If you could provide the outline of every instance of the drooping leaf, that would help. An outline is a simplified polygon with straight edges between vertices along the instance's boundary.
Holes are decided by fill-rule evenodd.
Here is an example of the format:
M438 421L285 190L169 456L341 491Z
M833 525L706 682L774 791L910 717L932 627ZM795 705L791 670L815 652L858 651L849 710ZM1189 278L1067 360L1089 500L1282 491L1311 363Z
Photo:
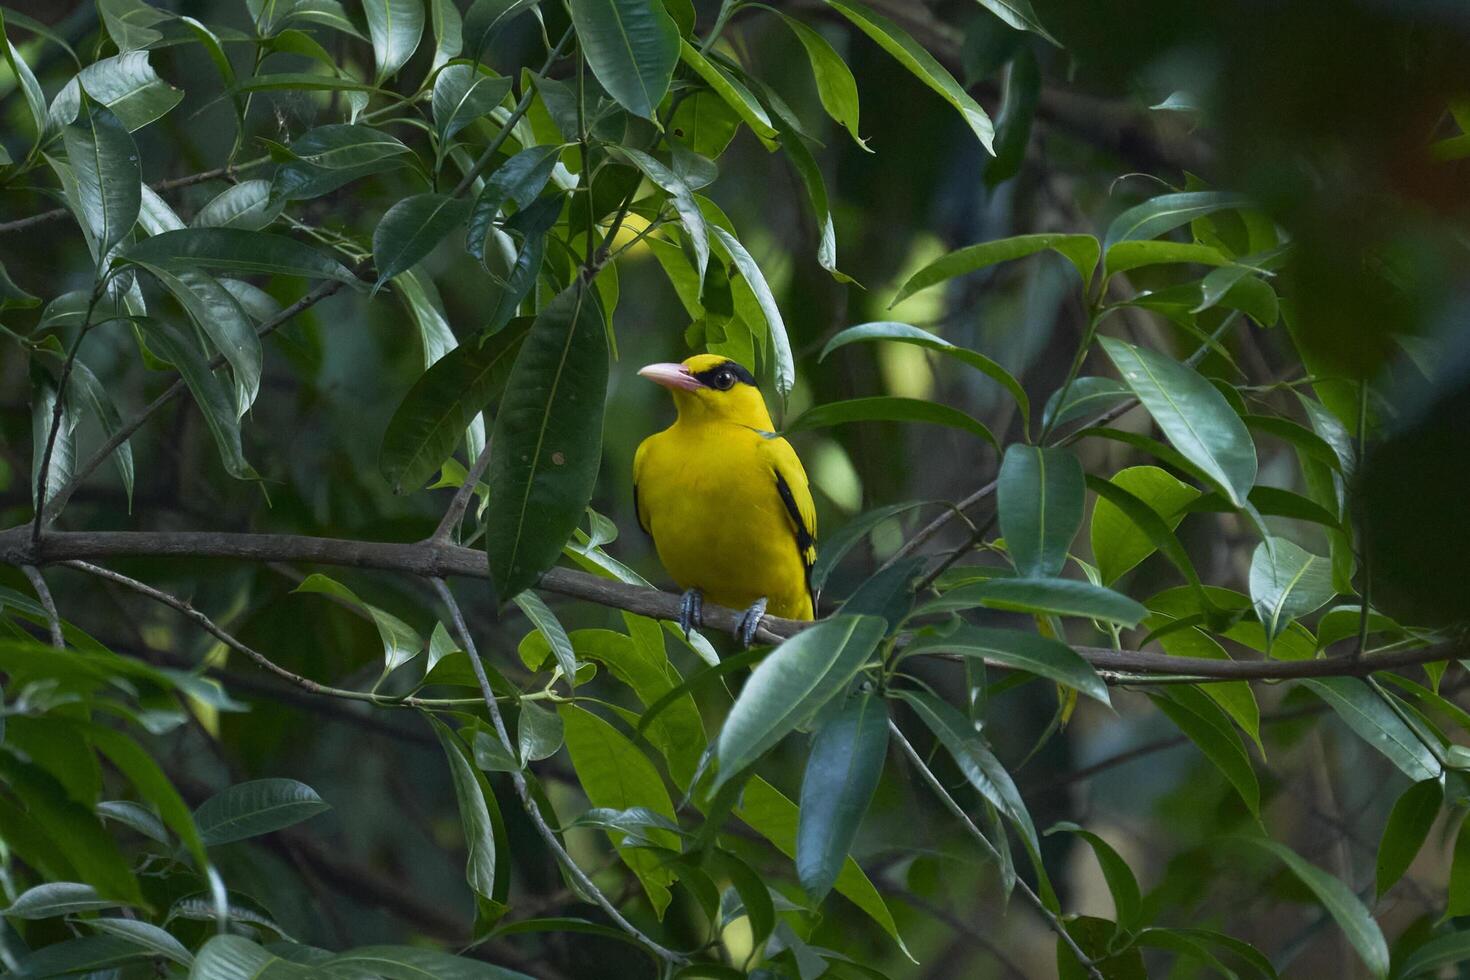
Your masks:
M358 281L349 270L317 248L284 236L235 228L188 228L151 236L125 247L119 258L170 268L176 265L205 267L244 273L287 275L334 280L354 285Z
M378 276L375 288L379 288L390 279L409 269L431 252L436 245L467 220L472 206L468 201L445 194L423 193L402 199L386 212L373 232L373 253Z
M844 127L859 146L867 147L859 132L859 99L857 86L852 72L832 46L820 32L801 21L782 13L782 18L803 46L811 66L819 98L824 109L833 120Z
M427 718L445 754L454 788L467 850L466 880L481 906L481 919L498 917L508 893L508 874L500 870L499 857L504 851L504 834L498 831L499 819L498 806L483 776L474 767L464 745L444 723L426 712Z
M318 972L307 966L293 963L240 936L224 934L211 937L199 950L189 974L191 980L248 980L253 977L262 980L310 980Z
M1152 696L1152 700L1226 778L1254 816L1259 815L1260 801L1259 781L1239 736L1218 706L1198 690L1181 687L1177 691Z
M1099 497L1092 515L1090 537L1093 555L1102 583L1111 584L1158 549L1148 534L1128 517L1114 502L1106 497ZM1152 466L1135 466L1119 471L1109 481L1131 494L1156 514L1162 524L1172 532L1183 518L1186 506L1199 496L1199 491L1174 477L1165 470Z
M1043 411L1042 426L1049 429L1075 419L1096 415L1133 399L1132 390L1114 379L1084 376L1075 380L1069 388L1056 390L1049 398Z
M1439 780L1432 779L1412 784L1396 801L1390 813L1381 838L1376 859L1376 895L1380 898L1402 877L1421 849L1440 810L1444 795Z
M546 305L531 327L511 369L492 437L497 449L490 462L488 481L495 504L487 516L486 545L493 588L501 600L509 599L534 583L557 559L589 503L600 463L603 410L608 374L606 332L598 300L581 278Z
M1128 209L1112 221L1104 238L1105 252L1118 242L1153 239L1192 220L1226 209L1239 209L1249 207L1251 202L1242 195L1215 191L1193 191L1161 195Z
M699 276L703 279L709 260L709 237L704 215L694 197L693 190L682 176L649 154L632 148L622 148L621 153L641 171L653 183L668 193L677 213L695 257L695 267Z
M108 916L83 920L88 927L102 933L128 941L156 955L166 958L187 968L194 962L193 954L175 937L158 926L136 919Z
M465 52L468 57L478 60L484 49L494 36L518 15L536 6L541 0L474 0L465 12L462 31Z
M503 391L515 357L532 324L530 318L514 321L490 337L482 347L470 343L452 349L430 367L409 391L388 424L379 456L379 469L395 493L406 493L422 487L452 452L473 420Z
M668 90L674 67L678 64L680 39L677 27L662 3L652 3L647 0L571 0L569 8L578 39L588 63L597 79L612 98L634 115L651 120Z
M768 149L774 149L777 132L766 110L746 86L716 63L705 57L701 51L686 40L680 40L679 57L698 75L738 118L746 124Z
M1143 910L1142 894L1136 878L1128 864L1115 849L1098 835L1070 822L1061 822L1046 830L1047 836L1059 832L1068 832L1084 840L1092 849L1097 859L1115 906L1115 920L1120 929L1130 931L1138 926Z
M1364 680L1353 677L1322 677L1297 682L1309 688L1331 707L1338 717L1370 745L1379 751L1416 783L1440 777L1441 766L1435 757L1410 727L1384 701L1391 695L1384 691L1383 698Z
M92 885L76 882L45 882L25 890L7 907L0 911L0 915L10 918L37 920L114 907L124 904L114 899L103 898Z
M1276 856L1305 885L1309 888L1343 931L1374 977L1387 977L1389 969L1389 952L1380 927L1349 886L1301 857L1285 845L1267 838L1249 838L1250 842Z
M364 602L348 587L321 573L312 573L298 585L294 592L313 593L330 596L359 610L368 616L374 624L382 642L384 657L384 674L389 673L410 660L425 648L425 642L413 628L399 618L377 607Z
M758 264L737 238L719 224L711 224L710 229L752 291L766 323L772 372L777 392L783 398L790 393L795 384L795 364L784 322L774 296Z
M77 123L67 126L63 132L63 139L75 179L78 199L77 206L96 244L98 257L104 256L131 231L141 208L141 173L139 153L125 126L117 116L104 107L93 107Z
M1255 481L1257 466L1255 449L1245 425L1216 388L1189 367L1164 356L1106 336L1099 341L1127 383L1176 449L1203 472L1238 507L1244 506L1248 494Z
M896 24L866 8L843 0L826 0L829 4L874 41L922 82L951 104L959 113L987 151L993 153L992 143L994 132L991 120L982 107L971 98L954 78L927 50Z
M522 701L517 730L518 749L523 763L539 761L555 754L565 742L564 725L559 715L530 701Z
M79 84L90 98L111 110L131 134L166 114L183 99L184 93L163 81L152 68L147 51L133 50L88 64L78 75Z
M484 73L472 65L456 64L445 67L436 78L432 95L432 114L441 143L449 140L476 119L487 114L502 102L512 88L511 78Z
M434 52L429 71L431 76L451 59L459 55L463 46L463 20L456 4L451 0L429 0L429 12L435 44Z
M283 202L272 202L271 182L261 179L251 179L231 186L211 200L195 214L192 223L194 227L228 227L256 232L272 223L281 211Z
M235 408L237 417L245 415L257 397L263 365L263 350L255 330L235 297L208 273L182 266L168 267L138 262L173 295L199 329L209 340L230 366L235 384Z
M560 145L542 145L528 148L517 153L490 174L474 206L469 222L466 237L466 249L477 259L484 260L486 238L503 205L510 201L523 209L531 205L544 188L556 165L561 149Z
M1028 577L1049 577L1058 575L1066 564L1071 543L1081 526L1085 493L1082 466L1070 450L1012 444L1005 452L997 482L997 503L999 522L1010 559L1020 575Z
M1147 615L1146 607L1116 591L1081 580L1056 578L997 578L953 588L943 596L926 604L921 611L969 608L976 606L1041 615L1081 616L1126 626L1134 626Z
M1100 255L1098 241L1090 235L1066 234L1028 234L972 245L946 254L930 263L915 273L903 284L890 304L890 308L917 292L952 278L1000 263L1029 256L1048 249L1056 251L1068 260L1078 271L1085 289L1089 287Z
M376 80L378 84L395 74L412 57L420 42L424 30L425 14L422 0L364 0L363 6L373 47L376 66Z
M843 708L826 721L814 738L803 779L798 830L796 864L799 881L813 902L820 902L831 889L841 871L882 772L888 740L888 718L883 698L861 693L848 699Z
M194 815L202 839L207 846L215 846L262 835L291 826L325 811L330 808L311 787L293 779L269 778L240 783L229 787L212 796L199 806Z
M884 622L877 617L839 615L799 633L777 646L752 672L725 721L717 740L715 758L719 767L713 786L714 790L749 767L791 731L811 718L826 702L843 690L870 656L885 631Z

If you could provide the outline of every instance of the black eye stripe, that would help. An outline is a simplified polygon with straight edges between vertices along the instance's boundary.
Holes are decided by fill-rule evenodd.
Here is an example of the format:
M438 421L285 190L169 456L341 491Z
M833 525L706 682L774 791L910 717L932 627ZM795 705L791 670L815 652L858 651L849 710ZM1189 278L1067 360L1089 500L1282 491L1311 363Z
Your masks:
M755 378L749 370L733 360L726 360L694 375L703 385L718 390L728 390L737 382L756 386Z

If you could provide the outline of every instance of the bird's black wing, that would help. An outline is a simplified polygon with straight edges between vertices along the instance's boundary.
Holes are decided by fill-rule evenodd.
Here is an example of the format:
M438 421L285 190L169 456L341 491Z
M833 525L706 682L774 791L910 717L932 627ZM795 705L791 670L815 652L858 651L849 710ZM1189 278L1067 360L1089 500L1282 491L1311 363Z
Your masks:
M807 589L815 604L815 595L812 591L812 573L815 555L815 538L802 516L801 512L791 488L781 473L775 470L776 487L786 509L792 520L796 530L795 539L798 551L804 566Z

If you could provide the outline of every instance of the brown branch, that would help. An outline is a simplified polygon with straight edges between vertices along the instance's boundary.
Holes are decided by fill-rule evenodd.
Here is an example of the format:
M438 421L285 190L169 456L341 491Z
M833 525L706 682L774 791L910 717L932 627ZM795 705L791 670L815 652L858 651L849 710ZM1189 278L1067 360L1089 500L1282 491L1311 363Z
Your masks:
M435 531L428 540L436 544L445 544L451 542L451 536L463 519L476 488L490 461L492 445L487 432L485 445L468 470L463 483L457 490Z
M154 191L163 192L230 176L234 173L268 161L268 156L231 167L222 167L185 176L157 181L149 185ZM36 214L9 222L0 223L0 234L22 231L35 226L65 217L71 213L68 208L62 207Z
M428 542L394 543L288 535L215 532L47 532L34 548L24 527L0 532L0 562L18 566L91 559L127 557L220 558L260 562L298 561L403 573L429 578L462 577L488 579L488 567L482 551ZM1277 680L1333 676L1366 676L1376 671L1404 668L1463 657L1463 643L1448 642L1422 648L1395 650L1356 658L1334 657L1292 661L1260 660L1220 660L1082 646L1073 648L1097 669L1142 674L1192 675L1217 680ZM673 593L628 584L565 568L552 568L540 579L539 589L663 620L678 619L680 598ZM756 637L767 644L781 641L813 623L765 616ZM742 613L709 604L704 611L704 623L718 629L732 629Z
M51 645L58 649L64 649L65 643L58 610L48 586L35 566L27 564L20 568L30 582L46 614Z

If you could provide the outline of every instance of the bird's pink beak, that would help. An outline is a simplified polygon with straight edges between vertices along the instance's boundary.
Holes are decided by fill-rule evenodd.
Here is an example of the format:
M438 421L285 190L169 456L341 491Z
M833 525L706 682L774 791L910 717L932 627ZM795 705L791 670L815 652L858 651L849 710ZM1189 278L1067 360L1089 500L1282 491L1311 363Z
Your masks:
M703 386L687 367L678 363L667 362L647 365L638 371L639 375L669 389L697 390Z

